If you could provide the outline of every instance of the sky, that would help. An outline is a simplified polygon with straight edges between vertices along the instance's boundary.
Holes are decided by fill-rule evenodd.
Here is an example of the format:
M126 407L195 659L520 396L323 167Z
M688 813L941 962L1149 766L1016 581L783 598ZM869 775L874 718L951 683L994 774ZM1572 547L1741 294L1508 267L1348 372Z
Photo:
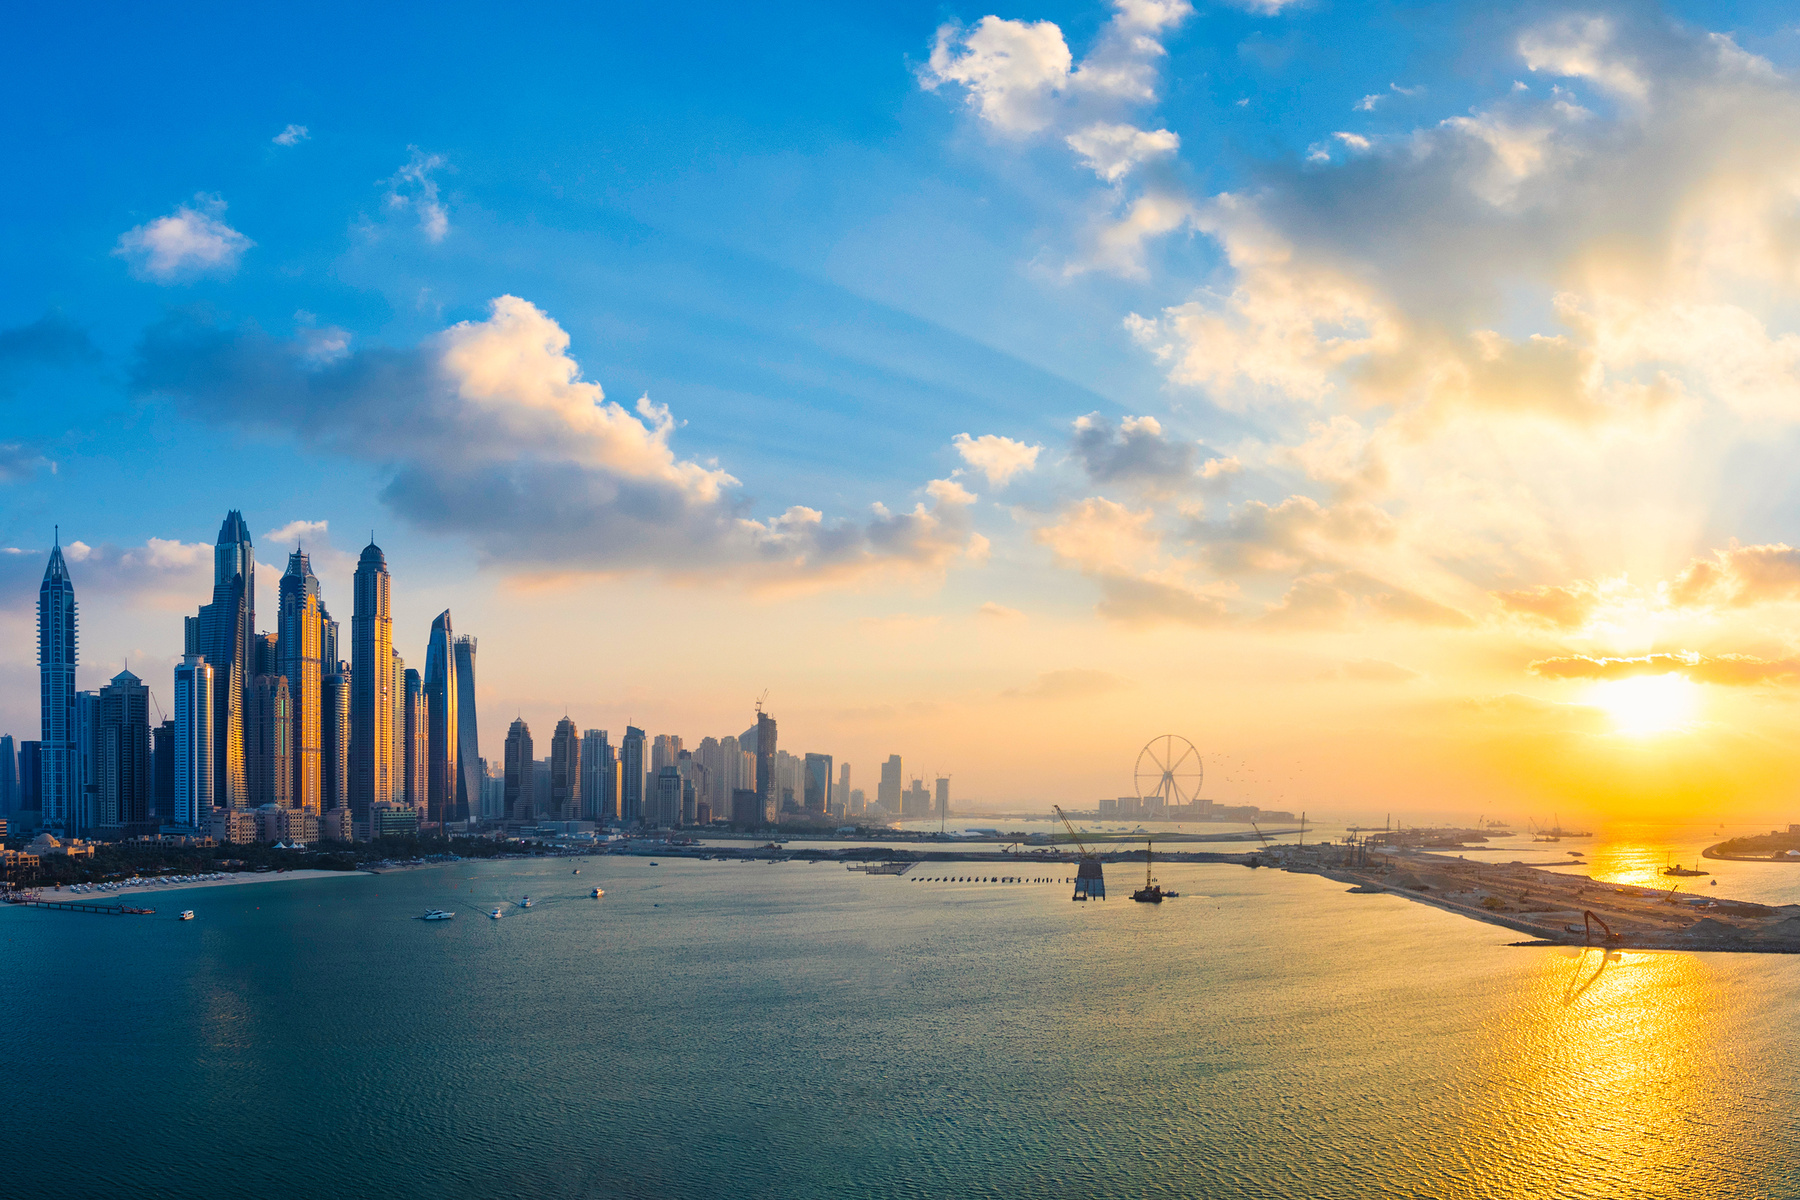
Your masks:
M394 573L395 646L416 666L438 611L477 639L483 751L494 757L510 719L700 737L742 731L765 690L786 750L834 754L872 794L879 761L899 752L909 774L949 774L958 803L1017 808L1132 794L1140 748L1162 733L1189 738L1205 757L1209 798L1334 817L1418 814L1780 821L1795 815L1800 404L1800 26L1776 4L1416 5L1118 0L1111 4L684 6L317 6L303 21L235 6L20 12L0 56L0 151L13 173L0 212L0 732L36 737L35 589L58 527L81 602L81 688L131 666L166 701L184 615L210 599L210 547L226 510L242 509L257 543L262 627L288 550L303 544L346 626L354 555L374 536Z

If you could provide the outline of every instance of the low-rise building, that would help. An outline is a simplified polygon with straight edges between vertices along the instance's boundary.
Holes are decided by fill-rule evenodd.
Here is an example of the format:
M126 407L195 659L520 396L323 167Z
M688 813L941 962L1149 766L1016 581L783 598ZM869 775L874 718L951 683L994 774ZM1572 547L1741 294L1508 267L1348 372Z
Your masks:
M379 801L371 805L369 827L371 840L393 836L413 836L418 833L420 822L420 810L410 805L386 801Z
M214 808L211 820L211 836L216 844L249 844L256 841L258 836L257 819L254 811Z
M292 808L277 804L266 804L255 810L258 841L309 844L319 838L320 816L307 810Z
M63 855L71 857L91 857L95 851L94 843L77 838L59 839L47 833L40 833L27 848L28 852L41 858L53 855Z
M320 840L342 842L351 842L353 825L350 810L346 807L340 807L329 809L318 815L317 833Z

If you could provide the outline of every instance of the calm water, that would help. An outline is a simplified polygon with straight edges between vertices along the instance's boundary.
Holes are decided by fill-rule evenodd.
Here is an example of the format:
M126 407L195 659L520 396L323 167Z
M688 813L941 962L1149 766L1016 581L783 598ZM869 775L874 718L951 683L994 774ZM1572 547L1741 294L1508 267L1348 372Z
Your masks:
M155 919L0 910L0 1055L9 1075L6 1194L19 1196L940 1197L1797 1196L1800 958L1556 951L1507 947L1517 935L1386 896L1351 896L1330 881L1226 866L1163 866L1158 874L1185 896L1161 907L1069 903L1063 885L926 884L817 866L597 859L582 866L511 863L157 894ZM1765 900L1800 899L1800 868L1763 867L1755 882ZM1661 863L1667 838L1633 835L1586 847L1647 855ZM529 891L537 904L494 922L483 912ZM410 920L428 905L458 910L453 923ZM1131 870L1113 867L1108 882L1122 898Z

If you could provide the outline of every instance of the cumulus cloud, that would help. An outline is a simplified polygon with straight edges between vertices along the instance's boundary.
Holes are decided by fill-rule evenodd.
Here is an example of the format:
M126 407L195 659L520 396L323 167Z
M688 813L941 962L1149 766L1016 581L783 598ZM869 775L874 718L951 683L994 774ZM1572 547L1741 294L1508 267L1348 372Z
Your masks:
M296 145L310 138L310 134L307 126L290 123L279 133L272 138L273 144L289 147Z
M1460 629L1474 626L1473 620L1460 611L1403 588L1352 570L1333 573L1322 572L1296 578L1286 594L1263 613L1261 620L1272 627L1337 629L1359 621L1370 620L1425 627Z
M243 254L256 243L223 222L226 203L219 196L200 193L192 205L180 205L174 213L129 230L120 237L113 253L127 260L135 276L161 284L179 283L207 274L228 275L235 271Z
M1104 497L1090 497L1064 511L1055 522L1041 527L1034 532L1035 541L1050 548L1058 563L1082 570L1096 572L1130 571L1154 558L1160 546L1161 536L1152 523L1155 515L1151 509L1134 510Z
M1127 416L1116 426L1100 413L1091 413L1074 421L1071 447L1092 481L1100 483L1122 482L1167 489L1189 482L1194 476L1197 448L1194 444L1170 440L1157 419L1150 416Z
M434 175L448 164L442 155L426 153L416 146L408 146L410 158L389 178L381 182L388 188L385 199L388 209L395 212L410 211L415 215L420 230L429 242L439 243L447 236L450 226L447 206L441 201L439 185Z
M1188 539L1203 547L1205 558L1220 574L1234 574L1246 571L1295 572L1322 564L1339 563L1355 551L1395 541L1398 525L1384 509L1356 500L1328 507L1304 495L1293 495L1274 506L1251 500L1238 507L1228 520L1211 524L1197 522L1189 526Z
M63 541L63 555L81 598L121 596L140 606L177 610L210 598L213 550L210 543L185 543L177 539L150 538L141 546L122 547L109 543L91 545L78 539ZM21 610L35 606L37 590L50 554L50 547L0 547L0 595L12 601L0 606Z
M1800 657L1774 660L1739 654L1707 655L1688 651L1628 657L1565 656L1534 661L1528 668L1532 674L1548 678L1611 680L1634 677L1680 674L1695 682L1734 686L1784 682L1800 675Z
M983 473L992 487L1001 488L1017 475L1031 471L1036 465L1042 447L996 435L984 435L972 438L966 433L959 433L952 439L954 447L968 466Z
M1129 626L1144 627L1175 625L1204 628L1220 626L1234 620L1225 595L1151 577L1107 572L1097 575L1103 596L1096 610L1102 617Z
M1042 673L1029 685L1005 690L1001 694L1004 698L1019 699L1056 700L1088 698L1121 690L1132 686L1130 682L1107 672L1089 669L1066 669Z
M930 89L954 82L965 89L965 101L990 127L1014 135L1039 131L1051 122L1053 102L1069 85L1073 59L1059 26L1050 21L1024 22L991 15L981 18L971 30L948 23L938 29L923 82Z
M1115 184L1139 164L1177 153L1180 144L1178 135L1166 130L1146 131L1127 124L1098 122L1067 136L1065 142L1100 179Z
M1670 602L1681 607L1727 606L1744 607L1760 603L1800 599L1800 551L1782 543L1742 546L1733 541L1726 549L1715 551L1711 559L1694 559L1666 589Z
M1582 628L1592 620L1602 602L1602 595L1596 586L1586 581L1579 581L1570 585L1538 585L1530 588L1492 593L1493 598L1505 613L1557 630L1568 631Z
M139 349L133 384L141 394L167 396L204 420L291 436L313 447L375 464L387 474L383 503L418 528L466 536L494 563L525 570L604 571L647 569L677 578L746 579L769 587L851 581L879 570L932 574L985 555L986 541L972 530L968 511L976 497L955 480L932 480L910 509L875 505L863 521L827 520L821 511L798 504L775 516L756 518L726 470L680 457L671 443L677 422L667 408L641 397L630 410L606 398L599 384L583 378L561 325L528 301L505 295L493 301L486 320L459 322L410 349L364 348L320 363L303 340L276 339L254 328L223 328L180 314L151 329Z

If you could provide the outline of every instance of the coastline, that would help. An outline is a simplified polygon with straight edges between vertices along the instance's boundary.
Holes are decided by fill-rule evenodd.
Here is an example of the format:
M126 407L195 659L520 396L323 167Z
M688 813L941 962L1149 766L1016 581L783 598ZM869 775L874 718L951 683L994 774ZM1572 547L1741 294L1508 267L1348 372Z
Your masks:
M82 893L76 893L67 888L24 889L34 891L43 900L103 903L126 897L184 892L195 890L280 881L363 876L376 873L362 870L348 871L303 869L283 872L242 872L229 874L223 879L174 884L143 883L127 887Z

